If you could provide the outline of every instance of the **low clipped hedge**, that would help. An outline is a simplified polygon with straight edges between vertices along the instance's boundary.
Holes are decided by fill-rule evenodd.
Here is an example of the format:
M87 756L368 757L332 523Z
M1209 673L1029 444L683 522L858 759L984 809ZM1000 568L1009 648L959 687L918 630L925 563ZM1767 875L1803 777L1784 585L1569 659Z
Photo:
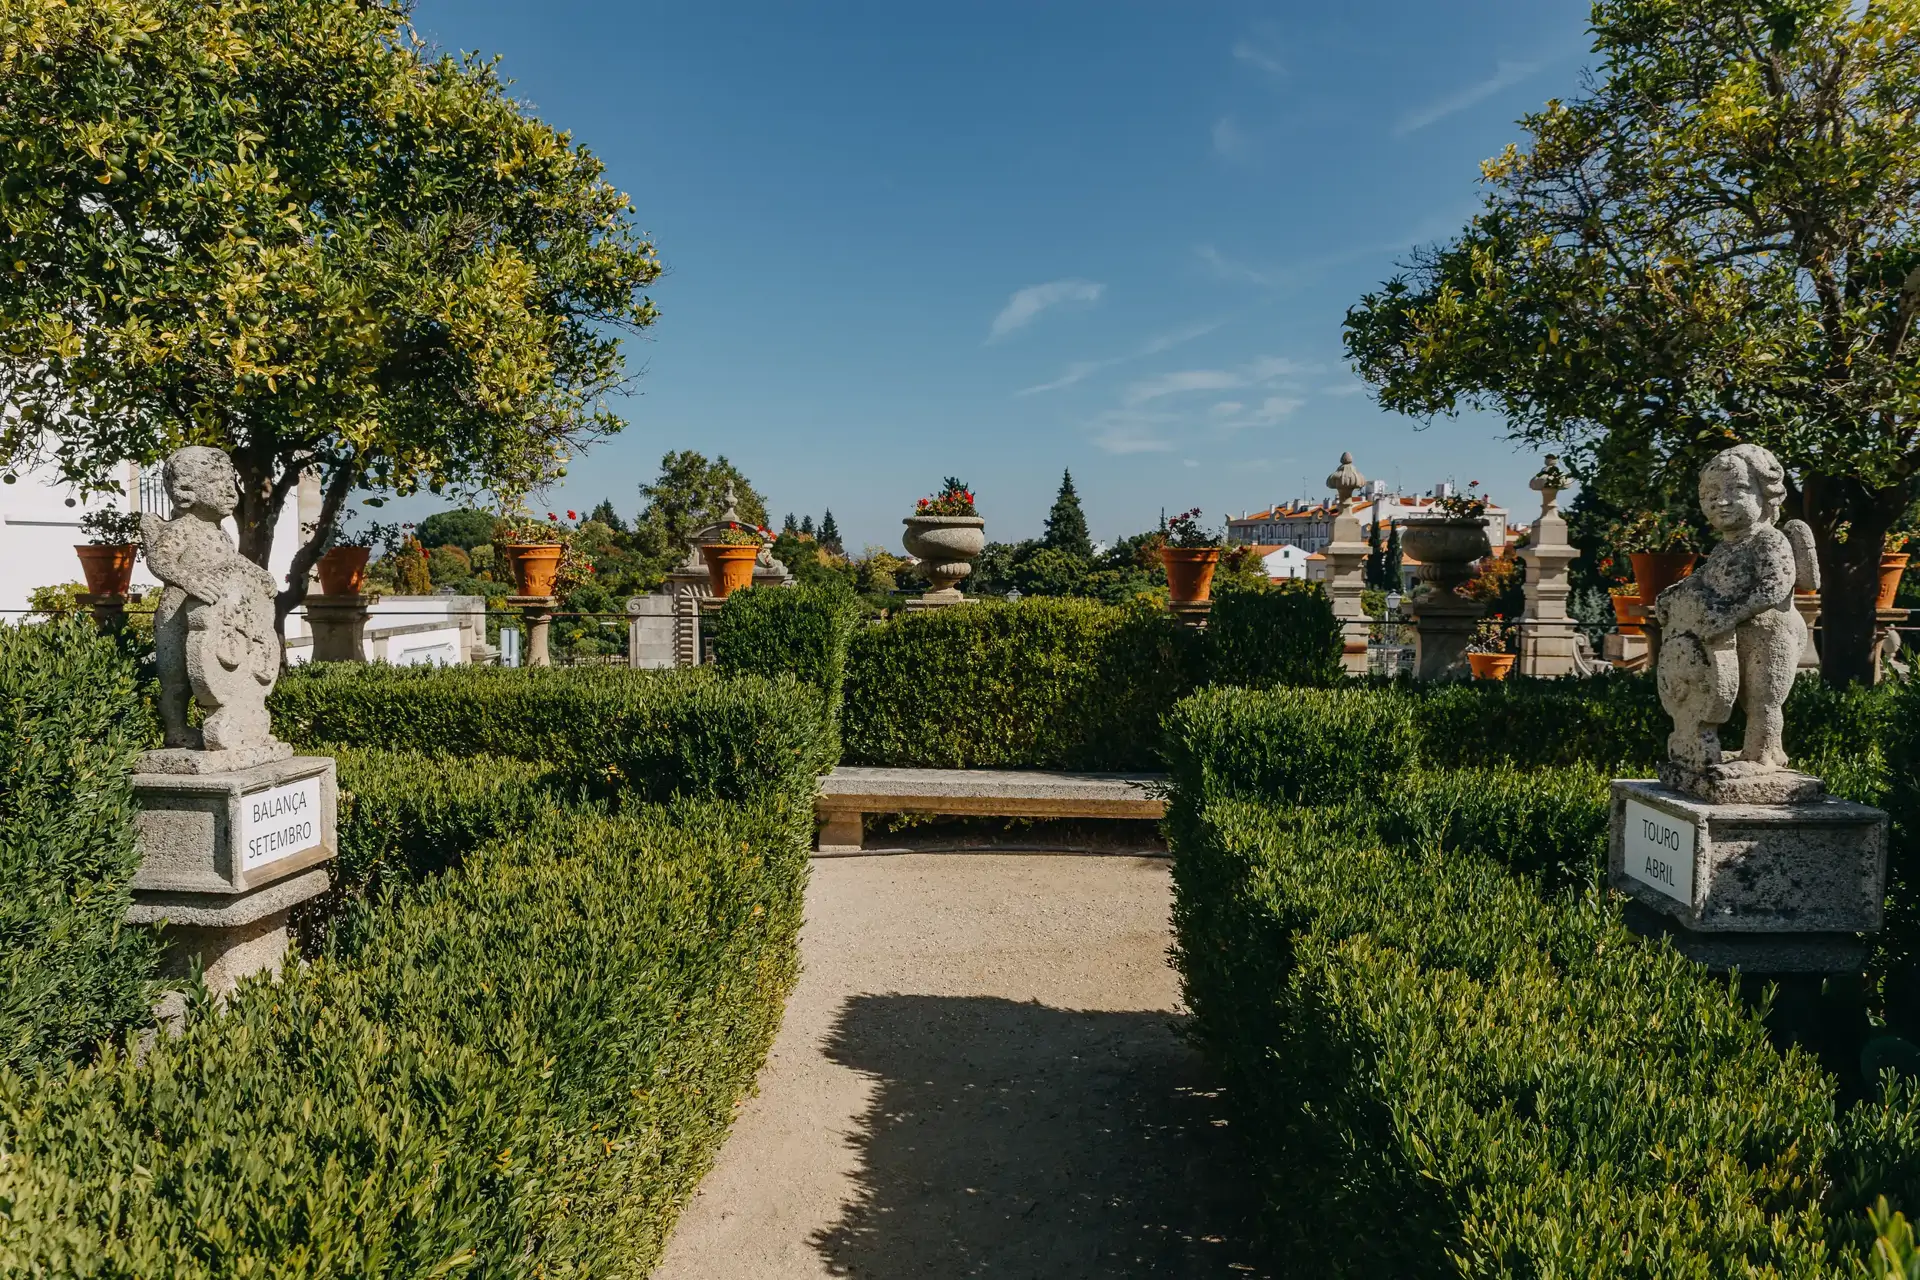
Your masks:
M1157 769L1161 717L1198 682L1203 658L1199 636L1165 611L1144 603L1116 607L1085 600L1042 598L1009 603L983 602L902 616L855 632L850 648L843 720L844 758L850 764L959 768Z
M831 769L840 757L839 733L849 642L863 615L857 601L845 586L756 587L732 593L712 623L714 665L724 675L790 676L819 690L828 731L822 743L821 773Z
M1201 691L1177 705L1168 718L1166 759L1174 774L1208 794L1243 795L1300 804L1321 804L1380 799L1415 763L1418 747L1406 698L1397 691L1359 688L1257 690L1216 687Z
M1186 700L1170 718L1177 961L1200 1040L1222 1070L1265 1181L1270 1233L1302 1274L1676 1276L1853 1274L1875 1245L1866 1211L1882 1196L1910 1212L1920 1194L1920 1102L1910 1084L1888 1076L1878 1096L1838 1114L1835 1082L1799 1049L1778 1053L1733 985L1625 932L1615 902L1591 884L1603 836L1605 774L1594 769L1403 771L1389 788L1370 781L1379 763L1339 764L1340 729L1376 718L1389 739L1413 722L1404 698L1391 691L1211 691ZM1304 740L1302 764L1257 749L1278 729ZM1386 755L1404 764L1414 750L1403 742Z
M142 1058L124 1050L56 1079L0 1074L0 1272L39 1275L645 1275L678 1209L706 1168L768 1047L795 974L805 863L806 804L791 795L738 804L686 800L618 815L557 813L470 854L459 867L340 922L325 953L272 982L244 983L222 1015L195 1008L180 1036L160 1038Z
M0 626L0 1064L29 1071L86 1055L97 1040L148 1022L157 949L152 933L123 925L139 857L134 844L131 774L135 754L147 744L147 720L133 661L82 616L41 624Z
M538 763L551 770L557 783L635 802L657 802L684 795L745 799L811 786L828 732L818 693L790 677L719 679L709 670L653 672L603 668L520 669L323 664L286 673L269 701L277 734L298 746L317 751L339 744L368 745L440 755L490 754Z
M1284 686L1331 686L1342 682L1344 634L1320 585L1293 578L1263 590L1227 592L1216 599L1209 614L1206 641L1208 675L1212 683L1261 688Z

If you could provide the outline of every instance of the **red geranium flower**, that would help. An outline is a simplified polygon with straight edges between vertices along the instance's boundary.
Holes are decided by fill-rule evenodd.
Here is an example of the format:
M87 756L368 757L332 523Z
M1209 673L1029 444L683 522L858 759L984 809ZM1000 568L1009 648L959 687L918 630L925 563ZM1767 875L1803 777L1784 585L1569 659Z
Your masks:
M576 512L570 509L566 512L568 520L577 519Z

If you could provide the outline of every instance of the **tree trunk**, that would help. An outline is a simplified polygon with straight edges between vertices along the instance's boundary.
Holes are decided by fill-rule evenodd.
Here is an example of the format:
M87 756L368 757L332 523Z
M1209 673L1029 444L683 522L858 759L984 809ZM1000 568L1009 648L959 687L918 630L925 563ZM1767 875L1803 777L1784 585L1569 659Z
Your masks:
M281 459L244 450L234 450L231 456L240 478L241 499L234 513L240 554L264 568L270 568L274 534L288 496L296 490L300 474L297 470L280 471ZM309 574L320 556L320 550L358 476L353 467L338 467L327 477L320 516L312 533L295 550L286 581L275 597L275 634L284 642L286 616L306 598Z
M1874 681L1873 646L1878 627L1875 611L1880 559L1888 530L1905 509L1910 484L1890 489L1871 489L1853 477L1809 476L1805 483L1804 510L1815 535L1821 574L1821 661L1823 677L1831 686Z

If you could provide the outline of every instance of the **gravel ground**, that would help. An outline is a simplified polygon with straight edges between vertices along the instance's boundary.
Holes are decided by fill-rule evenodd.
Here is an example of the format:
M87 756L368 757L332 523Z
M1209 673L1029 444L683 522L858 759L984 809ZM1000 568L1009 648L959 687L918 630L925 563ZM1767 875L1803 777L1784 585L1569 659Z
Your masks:
M1181 1038L1176 977L1166 963L1170 891L1166 861L1146 856L914 854L815 860L802 945L805 968L755 1097L744 1106L717 1164L685 1211L654 1280L797 1280L816 1277L1245 1277L1266 1274L1247 1244L1252 1191L1200 1058Z

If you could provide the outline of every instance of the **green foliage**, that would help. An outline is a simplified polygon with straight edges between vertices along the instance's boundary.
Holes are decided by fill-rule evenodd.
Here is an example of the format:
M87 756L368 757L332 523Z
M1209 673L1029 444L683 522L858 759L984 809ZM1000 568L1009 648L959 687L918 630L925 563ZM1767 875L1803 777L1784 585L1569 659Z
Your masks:
M1503 681L1428 685L1414 693L1414 715L1423 763L1438 767L1512 766L1520 768L1582 766L1616 770L1616 776L1650 776L1654 764L1663 757L1670 724L1659 705L1657 689L1652 679L1609 676L1592 680L1541 680L1513 677Z
M148 1021L156 951L152 933L122 925L139 856L134 845L131 775L135 753L149 744L150 731L133 664L83 616L24 626L0 625L0 1064L29 1071L86 1055L96 1041Z
M659 801L686 795L746 800L771 794L810 794L826 731L817 692L790 679L717 679L708 671L641 672L622 668L511 669L462 667L391 667L323 664L284 674L270 699L277 734L296 745L367 744L439 755L501 755L549 766L556 784L635 801Z
M983 602L902 617L856 632L850 649L843 732L848 763L938 767L1150 769L1157 765L1160 717L1196 680L1200 661L1199 638L1163 611L1142 605L1114 608L1085 601L1031 599L1011 604Z
M1046 520L1042 542L1047 548L1084 560L1092 560L1093 548L1086 518L1072 481L1070 471L1063 471L1063 477L1054 503Z
M830 509L826 509L818 530L817 541L823 551L831 555L844 556L845 552L837 522Z
M188 442L229 448L243 481L236 519L242 553L265 565L278 515L303 468L324 473L321 519L295 557L287 603L303 594L308 568L355 485L410 491L466 485L522 494L561 473L569 447L622 427L606 394L625 379L618 334L650 326L656 311L641 294L661 270L651 245L634 231L628 198L603 180L603 165L563 133L529 116L487 58L439 56L409 26L407 0L263 0L243 4L22 1L0 8L0 132L10 140L0 164L0 328L11 414L0 434L0 459L52 448L64 478L107 488L123 459L153 460Z
M729 596L713 625L714 664L725 675L790 676L818 689L828 732L823 736L819 772L828 772L840 757L839 733L849 643L862 614L847 586L761 587L738 591Z
M61 1078L0 1074L0 1201L8 1208L0 1264L8 1274L259 1276L263 1275L646 1275L679 1209L707 1167L769 1046L796 971L809 803L791 795L743 806L691 800L620 816L556 814L472 854L461 867L341 923L324 956L238 991L224 1014L193 1010L183 1035L160 1038L141 1059L121 1052Z
M1291 579L1263 590L1222 593L1210 613L1207 639L1208 665L1213 683L1257 687L1284 685L1330 686L1340 682L1343 635L1330 604L1317 585Z
M1392 844L1420 850L1446 850L1493 859L1515 872L1537 877L1545 890L1596 885L1605 867L1610 780L1607 772L1590 768L1545 769L1523 772L1509 768L1411 770L1395 778L1373 814L1380 837Z
M1413 763L1416 747L1409 700L1395 691L1302 688L1261 691L1217 686L1203 690L1178 703L1167 718L1165 753L1177 794L1277 800L1293 804L1318 805L1381 797Z
M424 546L435 547L450 545L470 553L474 548L491 543L497 517L489 512L467 507L434 513L420 520L416 532L417 538Z

